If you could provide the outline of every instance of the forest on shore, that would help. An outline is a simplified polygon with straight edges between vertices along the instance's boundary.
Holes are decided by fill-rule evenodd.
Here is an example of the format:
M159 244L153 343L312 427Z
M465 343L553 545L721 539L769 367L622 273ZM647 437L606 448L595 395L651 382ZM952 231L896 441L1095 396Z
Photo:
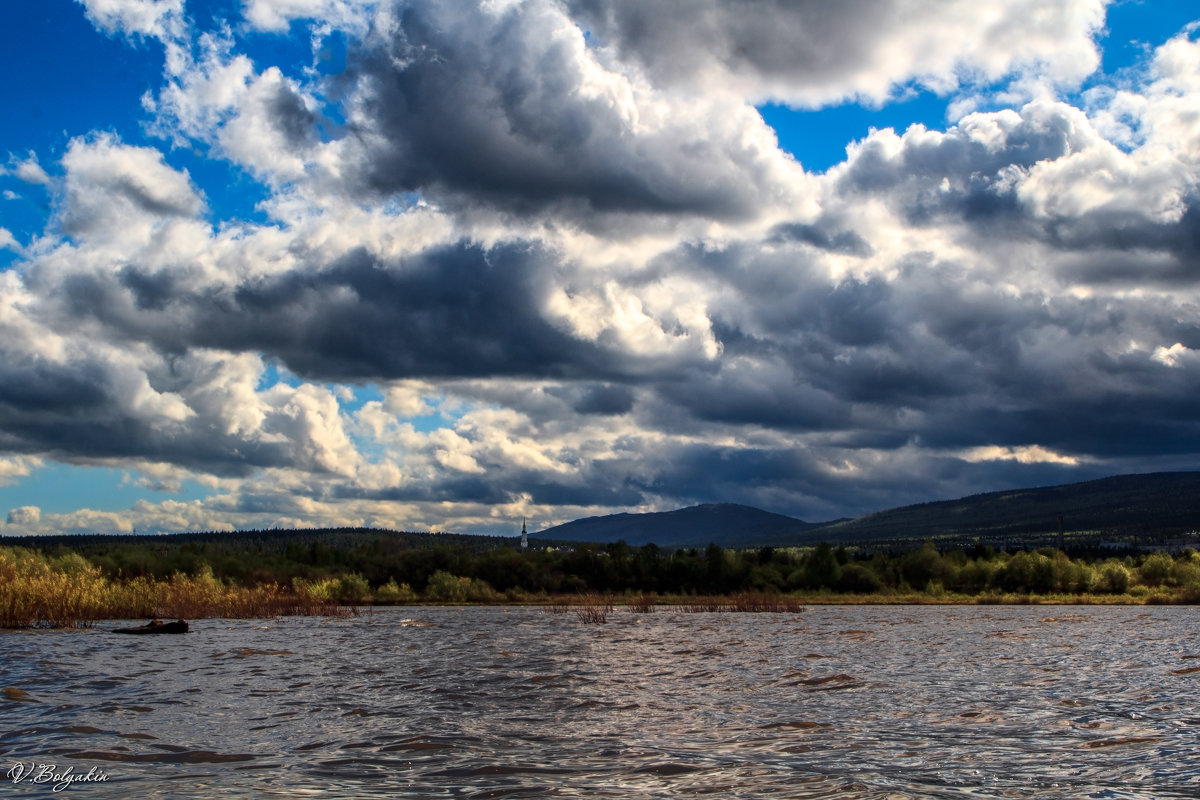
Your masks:
M932 542L905 552L860 552L823 544L810 548L667 548L613 544L538 545L522 552L511 539L352 530L137 537L54 537L0 547L0 627L83 626L100 619L232 617L343 613L350 607L374 604L459 603L568 604L601 597L606 604L666 604L772 610L819 602L1110 603L1200 603L1200 554L1190 549L1173 556L1164 552L1115 555L1098 552L1067 553L1051 547L1005 553L983 545L939 551Z

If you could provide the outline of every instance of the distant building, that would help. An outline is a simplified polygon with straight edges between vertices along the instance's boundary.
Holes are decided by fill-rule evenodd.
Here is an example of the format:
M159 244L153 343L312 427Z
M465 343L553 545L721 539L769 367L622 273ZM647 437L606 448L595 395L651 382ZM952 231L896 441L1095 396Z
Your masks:
M521 534L521 548L523 551L528 549L528 537L526 523L526 518L523 517L523 520Z

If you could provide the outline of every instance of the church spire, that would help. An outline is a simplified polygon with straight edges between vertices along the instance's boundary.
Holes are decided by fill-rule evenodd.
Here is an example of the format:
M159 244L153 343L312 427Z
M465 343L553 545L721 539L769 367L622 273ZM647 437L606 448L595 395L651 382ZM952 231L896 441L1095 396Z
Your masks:
M526 519L524 516L523 518L521 534L521 546L522 550L528 550L528 538L526 524Z

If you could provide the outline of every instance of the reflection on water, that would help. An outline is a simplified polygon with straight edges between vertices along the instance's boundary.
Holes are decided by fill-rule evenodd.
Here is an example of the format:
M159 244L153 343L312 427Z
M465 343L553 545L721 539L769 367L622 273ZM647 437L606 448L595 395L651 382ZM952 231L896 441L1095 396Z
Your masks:
M526 608L404 608L353 618L196 622L189 636L120 638L101 631L0 633L0 775L14 765L50 763L79 775L99 767L109 781L73 785L57 796L90 797L470 797L662 798L689 795L742 798L1191 798L1200 796L1200 642L1196 637L1197 608L1061 607L814 607L800 614L613 613L606 625L584 625L573 615ZM0 784L6 796L44 796L50 788L9 778Z

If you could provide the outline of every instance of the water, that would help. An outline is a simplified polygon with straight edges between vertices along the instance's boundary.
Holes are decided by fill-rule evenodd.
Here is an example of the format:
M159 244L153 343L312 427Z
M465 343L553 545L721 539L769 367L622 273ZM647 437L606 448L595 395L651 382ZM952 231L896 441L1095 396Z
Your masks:
M1081 798L1192 798L1200 796L1200 645L1196 607L819 607L796 614L613 613L603 626L536 608L402 608L351 618L196 622L188 636L122 637L100 631L0 632L0 776L16 765L52 764L77 776L99 769L108 781L73 783L56 796L198 798L202 797L607 798ZM50 797L50 783L34 781L0 781L2 796Z

